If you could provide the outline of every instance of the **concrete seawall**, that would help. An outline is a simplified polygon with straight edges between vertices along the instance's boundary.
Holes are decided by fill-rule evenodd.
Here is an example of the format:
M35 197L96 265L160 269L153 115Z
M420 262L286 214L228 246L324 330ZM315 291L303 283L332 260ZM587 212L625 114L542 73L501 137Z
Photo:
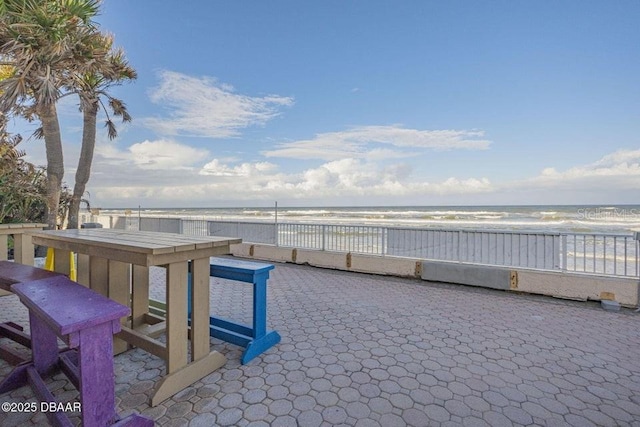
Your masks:
M284 262L309 265L318 267L374 274L419 278L433 282L442 282L545 295L561 298L580 300L614 300L626 307L638 307L640 283L636 278L603 276L503 267L468 264L453 262L427 261L419 259L387 256L378 256L340 252L318 251L261 244L243 243L232 247L233 256L276 262Z

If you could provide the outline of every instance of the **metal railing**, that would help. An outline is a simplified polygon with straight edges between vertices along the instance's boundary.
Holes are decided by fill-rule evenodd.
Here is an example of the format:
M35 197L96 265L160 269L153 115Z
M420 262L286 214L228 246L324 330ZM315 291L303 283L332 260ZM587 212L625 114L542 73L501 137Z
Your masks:
M251 222L235 222L213 221L208 221L208 235L219 236L229 236L242 238L245 241L257 243L262 243L275 245L278 244L277 235L277 229L276 224L271 223Z
M560 266L559 238L558 234L536 232L465 230L390 228L388 232L387 254L391 255L440 260L495 265L543 269L556 269Z
M202 220L183 220L171 218L142 218L112 217L104 221L114 228L140 229L146 231L161 231L200 235L211 235L239 237L248 242L326 251L340 251L385 256L393 256L535 269L542 270L633 277L639 277L639 243L633 235L613 234L486 230L445 229L319 224L212 221Z
M385 255L385 241L386 231L385 227L367 226L312 224L280 223L278 227L278 245L308 249L348 252L381 255Z
M191 235L209 235L209 226L208 221L204 220L194 220L188 219L190 220L182 220L182 229L181 233Z
M562 235L562 269L568 271L609 275L635 277L639 276L639 243L633 235L614 235L590 233L568 233Z

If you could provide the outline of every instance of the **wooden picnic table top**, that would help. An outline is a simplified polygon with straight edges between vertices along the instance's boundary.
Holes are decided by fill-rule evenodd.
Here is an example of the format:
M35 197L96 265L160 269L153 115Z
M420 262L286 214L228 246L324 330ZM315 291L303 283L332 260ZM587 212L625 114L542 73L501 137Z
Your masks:
M196 236L172 233L139 231L135 230L105 229L75 229L71 230L50 230L29 232L34 244L117 261L145 266L159 265L207 257L229 252L229 245L241 243L243 239L232 237L208 236Z
M39 231L28 233L39 240L57 241L89 246L97 246L130 252L145 254L160 254L195 250L240 243L241 239L237 238L214 236L196 236L172 233L139 231L135 230L103 229L75 229L71 230L51 230Z

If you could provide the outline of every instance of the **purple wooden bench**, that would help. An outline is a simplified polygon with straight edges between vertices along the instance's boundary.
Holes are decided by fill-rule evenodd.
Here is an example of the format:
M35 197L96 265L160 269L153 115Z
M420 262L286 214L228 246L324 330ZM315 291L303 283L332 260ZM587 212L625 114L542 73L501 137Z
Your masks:
M61 369L80 392L82 422L83 426L153 426L153 421L135 414L120 420L115 410L113 354L113 335L121 330L120 319L129 315L129 308L105 297L63 276L57 276L44 279L11 285L11 289L29 310L32 354L32 361L18 365L0 385L0 395L29 383L40 402L56 403L55 398L47 388L44 379ZM63 412L45 412L52 425L65 427L73 425ZM59 351L57 337L66 343L70 349Z
M0 289L11 292L11 285L18 283L31 281L58 276L62 274L30 266L8 261L0 261ZM8 338L17 343L27 348L31 348L31 342L29 336L23 332L23 327L13 322L9 321L0 324L0 337ZM9 346L0 346L0 357L12 365L16 365L28 360L19 352Z

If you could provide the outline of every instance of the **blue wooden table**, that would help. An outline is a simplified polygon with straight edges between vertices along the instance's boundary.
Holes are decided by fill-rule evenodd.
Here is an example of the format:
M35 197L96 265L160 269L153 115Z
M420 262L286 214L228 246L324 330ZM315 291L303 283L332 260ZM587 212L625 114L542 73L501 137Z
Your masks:
M274 265L262 263L228 258L211 257L210 262L210 276L253 284L253 319L252 326L245 325L214 315L210 316L210 336L241 346L245 348L241 361L244 365L281 341L281 337L277 331L267 331L267 283L270 271L274 269ZM191 304L191 296L188 303Z

